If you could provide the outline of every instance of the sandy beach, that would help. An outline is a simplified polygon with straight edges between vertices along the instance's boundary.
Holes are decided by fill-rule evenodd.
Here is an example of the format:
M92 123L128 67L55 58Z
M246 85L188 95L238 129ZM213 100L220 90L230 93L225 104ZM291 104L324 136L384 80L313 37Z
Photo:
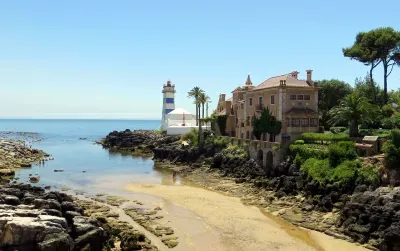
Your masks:
M206 229L211 232L214 240L210 241L210 245L204 245L208 238L200 240L204 244L200 247L193 245L201 239L201 234L193 235L189 233L182 233L182 222L176 221L171 221L170 224L179 233L186 236L175 249L181 251L180 246L187 248L184 250L300 250L315 250L328 251L345 250L360 251L368 249L326 235L318 232L298 228L287 223L282 224L281 221L265 215L256 207L243 205L238 198L223 195L219 193L195 187L187 186L173 186L150 184L129 184L124 187L128 191L147 194L163 198L167 203L171 203L179 207L190 211L203 222Z

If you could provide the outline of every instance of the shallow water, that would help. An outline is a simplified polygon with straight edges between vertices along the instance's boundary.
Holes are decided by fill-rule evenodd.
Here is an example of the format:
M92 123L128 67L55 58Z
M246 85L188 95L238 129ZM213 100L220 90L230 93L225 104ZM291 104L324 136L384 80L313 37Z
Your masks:
M107 181L107 177L118 176L118 181L122 183L136 183L143 182L161 184L173 183L158 170L155 170L153 161L149 158L134 156L128 153L107 150L93 142L104 137L110 132L114 130L137 129L158 129L160 122L155 120L32 120L26 119L20 120L14 119L12 120L0 120L0 131L36 132L43 141L34 144L33 147L43 150L51 155L55 159L42 163L35 163L32 168L22 169L16 172L16 177L21 181L28 181L30 174L40 176L40 182L35 185L39 186L48 185L59 188L68 187L81 190L88 191L92 189L94 184ZM61 172L53 172L60 169L65 171ZM81 141L80 138L87 138Z

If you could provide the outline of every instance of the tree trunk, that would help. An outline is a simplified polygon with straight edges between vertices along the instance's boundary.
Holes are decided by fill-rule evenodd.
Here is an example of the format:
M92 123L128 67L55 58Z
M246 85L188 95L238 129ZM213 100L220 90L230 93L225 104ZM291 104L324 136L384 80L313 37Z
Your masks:
M387 92L387 77L388 63L385 59L385 61L383 61L384 71L384 104L387 104L388 99Z
M376 104L376 92L374 83L373 78L373 69L375 68L374 64L371 64L370 73L370 81L372 93L373 102Z
M351 137L357 137L358 135L358 121L354 120L350 122L349 135Z
M199 150L201 151L203 149L204 145L204 137L202 127L200 120L200 109L201 105L199 103L196 109L197 111L198 109L199 119L198 127L199 125L198 134Z
M197 104L195 104L196 108L196 126L198 126L198 109ZM196 100L197 100L197 99L196 98Z
M205 112L205 108L204 110L205 106L204 108L205 104L203 103L202 103L202 117L204 120L205 116L204 118Z

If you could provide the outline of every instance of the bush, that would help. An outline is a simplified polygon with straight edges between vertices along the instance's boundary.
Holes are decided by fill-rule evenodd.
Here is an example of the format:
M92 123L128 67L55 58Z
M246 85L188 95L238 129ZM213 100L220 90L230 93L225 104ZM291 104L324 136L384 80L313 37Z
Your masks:
M363 137L366 136L378 136L382 138L390 138L391 132L391 130L383 129L360 129L359 134L359 136Z
M302 159L306 160L310 158L323 159L327 158L328 156L328 151L323 150L319 149L311 148L306 145L301 145L293 144L295 145L290 145L289 149L290 149L292 155L294 156L299 155Z
M295 143L297 145L304 145L304 140L296 140Z
M208 137L206 141L206 143L211 145L216 148L223 148L227 147L230 142L230 138L228 137L218 136L214 136L212 137Z
M324 134L318 133L303 133L301 137L304 141L306 143L325 143L323 142L330 143L342 141L346 141L349 140L349 136L348 135L343 133L339 134L335 134L325 133Z
M336 134L345 132L347 129L346 127L331 127L330 130L333 134Z
M383 152L385 153L385 157L387 164L389 168L395 168L399 166L400 164L400 130L398 129L394 129L391 133L391 139L386 141L383 147Z
M333 170L334 169L330 168L328 159L320 160L314 158L310 158L305 161L301 166L300 170L306 173L308 176L317 181L321 184L325 184L329 183L330 178L332 175Z
M230 158L234 158L247 159L248 157L248 153L243 147L233 144L229 144L228 146L221 151L221 153Z
M348 160L353 160L357 158L356 148L355 147L355 143L350 141L343 141L336 144L332 144L330 145L328 150L329 156L329 163L331 167L335 167L342 163L343 161Z
M357 176L357 169L359 168L360 164L358 161L354 161L346 160L339 165L335 168L333 169L333 173L331 178L331 182L341 185L348 186L352 186Z
M194 146L197 146L198 144L198 129L194 128L191 131L181 136L181 140L184 141L190 141L188 142Z
M356 182L357 185L363 184L369 186L376 187L380 185L380 180L378 171L375 165L371 167L363 167L358 169L358 176Z

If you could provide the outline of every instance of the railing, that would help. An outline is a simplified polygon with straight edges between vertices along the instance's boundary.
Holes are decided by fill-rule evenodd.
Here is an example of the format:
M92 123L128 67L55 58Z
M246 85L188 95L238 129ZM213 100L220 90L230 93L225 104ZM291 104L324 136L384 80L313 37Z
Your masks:
M264 107L264 105L262 104L256 104L255 108L256 106L256 111L262 111Z

